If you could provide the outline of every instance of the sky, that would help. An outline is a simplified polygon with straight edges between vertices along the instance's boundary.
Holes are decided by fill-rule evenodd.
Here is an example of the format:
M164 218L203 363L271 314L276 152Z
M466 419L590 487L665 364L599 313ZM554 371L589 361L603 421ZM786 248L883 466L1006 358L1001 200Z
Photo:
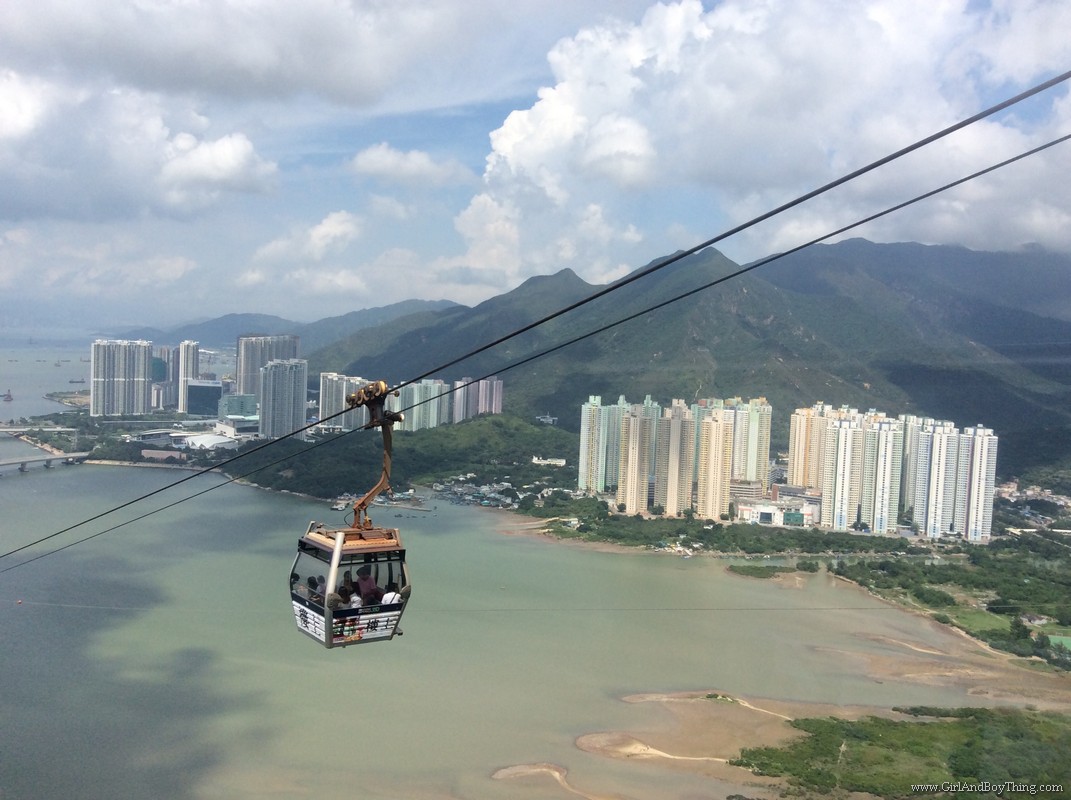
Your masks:
M0 333L56 326L175 325L236 312L273 314L302 323L412 298L477 304L533 277L569 268L590 283L604 284L661 256L699 243L1071 68L1071 3L1059 0L691 0L658 3L612 0L187 0L8 0L0 17ZM1071 100L1067 83L721 243L719 249L740 264L791 247L1071 131ZM1071 253L1071 144L1064 145L852 233L874 240L957 244L980 250L1013 250L1028 245Z

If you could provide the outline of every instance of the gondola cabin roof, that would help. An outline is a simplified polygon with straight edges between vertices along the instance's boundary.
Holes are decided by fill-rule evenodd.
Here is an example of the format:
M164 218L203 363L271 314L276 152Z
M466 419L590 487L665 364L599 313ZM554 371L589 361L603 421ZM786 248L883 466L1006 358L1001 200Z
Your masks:
M319 523L310 523L309 529L300 541L328 553L334 552L337 534L341 532L345 535L341 553L345 555L398 551L403 549L397 529L383 528L329 528Z

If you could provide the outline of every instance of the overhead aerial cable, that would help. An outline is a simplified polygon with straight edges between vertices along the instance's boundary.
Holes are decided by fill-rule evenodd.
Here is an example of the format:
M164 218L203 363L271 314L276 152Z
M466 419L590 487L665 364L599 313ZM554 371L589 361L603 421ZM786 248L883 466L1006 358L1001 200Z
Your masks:
M642 310L503 366L483 376L460 383L442 394L450 394L491 377L512 370L565 348L732 279L752 270L793 254L885 216L1029 157L1071 139L1070 133L998 163L837 229L786 251L759 260L719 278ZM297 454L291 453L191 495L147 512L136 517L1 570L2 573L110 532L143 519L287 460L301 456L317 448L338 441L339 437L316 442ZM8 555L41 543L51 538L176 485L179 481L43 538L37 540L4 555ZM238 459L233 458L183 479L188 480ZM432 400L417 402L400 410L405 412ZM332 419L351 410L347 409L326 419ZM315 423L293 433L298 433L320 423ZM365 430L369 425L355 430ZM256 450L279 440L274 440Z
M834 189L973 124L1053 87L1071 78L1071 71L1067 71L939 131L804 194L701 243L662 259L607 286L582 299L549 314L495 340L487 343L462 356L427 371L395 387L400 388L422 380L568 313L720 242Z
M582 299L406 381L394 386L391 392L410 385L516 337L726 239L923 147L1070 79L1071 71L1067 71L980 112L807 193L699 244L661 260ZM816 243L832 237L884 215L1064 141L1067 137L1058 139L968 177L952 183L790 250L761 260L698 288L509 365L477 380L481 380L522 365L689 296ZM351 409L345 410L264 443L218 463L7 552L0 554L2 559L37 545L212 471L217 470L238 460L344 414Z
M441 394L449 394L471 385L519 367L665 307L735 278L763 266L835 237L878 219L1005 167L1071 139L1071 134L1066 134L1022 153L873 214L782 252L768 256L704 284L616 320L496 369L480 377L471 379ZM439 395L406 407L401 411L407 411L443 396Z
M302 433L324 422L347 413L351 409L346 409L322 420L308 424L287 434L265 442L241 453L205 468L196 471L180 479L131 499L41 538L0 554L0 559L16 554L24 550L97 520L201 476L209 472L216 471L251 454L259 451Z

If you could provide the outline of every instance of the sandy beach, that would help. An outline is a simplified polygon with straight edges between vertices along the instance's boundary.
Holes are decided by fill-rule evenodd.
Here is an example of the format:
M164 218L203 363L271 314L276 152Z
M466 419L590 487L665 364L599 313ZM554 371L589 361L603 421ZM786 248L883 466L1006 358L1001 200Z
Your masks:
M629 695L619 701L649 706L649 725L631 730L593 731L577 737L576 747L602 757L657 764L660 768L686 771L710 778L717 797L735 793L754 798L777 798L787 784L779 779L753 775L749 770L729 764L747 747L780 745L802 734L788 724L792 719L829 716L853 720L870 715L909 720L889 707L829 705L804 702L790 697L774 698L733 696L714 687L670 693ZM996 650L954 628L937 623L918 611L897 606L900 612L917 618L919 623L941 633L939 647L905 637L896 639L859 633L860 649L848 648L828 653L850 669L878 683L939 685L962 690L965 699L961 705L1028 707L1071 714L1071 675L1032 669L1024 660ZM610 797L590 788L573 785L563 767L551 764L524 764L503 768L493 775L497 780L554 781L567 796L606 800ZM545 519L522 523L512 513L499 530L506 535L536 537L564 545L608 552L638 552L631 547L558 538L547 532ZM770 580L772 591L792 590L802 585L802 575L783 575ZM866 590L849 581L843 581L845 590L869 595ZM872 647L863 648L863 642L880 645L878 655Z

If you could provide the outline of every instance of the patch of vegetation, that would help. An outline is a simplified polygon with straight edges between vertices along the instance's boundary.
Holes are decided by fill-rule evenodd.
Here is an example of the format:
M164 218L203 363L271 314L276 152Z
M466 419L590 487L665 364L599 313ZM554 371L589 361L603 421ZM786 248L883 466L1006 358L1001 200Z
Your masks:
M1071 761L1065 755L1071 751L1071 716L1012 709L957 709L913 708L900 711L926 721L899 721L870 716L857 722L831 718L793 720L792 726L809 734L783 747L746 748L732 763L752 770L755 774L787 777L791 785L802 792L866 792L886 799L942 795L941 784L960 783L978 786L987 781L993 791L978 791L975 796L992 797L1014 793L995 789L1005 782L1071 787ZM1043 792L1035 788L1034 797L1063 797L1063 792ZM913 789L912 784L931 785L932 791Z
M145 460L142 455L142 449L164 450L169 448L145 445L147 444L140 442L127 442L112 440L106 440L97 443L91 452L90 458L102 460L121 461L137 463ZM177 457L180 453L175 451Z
M905 601L910 598L932 611L940 611L942 616L993 647L1025 657L1038 657L1061 669L1071 669L1071 651L1039 629L1035 632L1022 618L1052 620L1062 624L1071 617L1071 548L1048 535L1025 535L1020 537L1002 537L986 547L969 546L965 560L930 563L901 559L837 561L834 572L890 599Z
M546 517L576 517L585 525L584 538L593 541L606 541L632 546L656 548L673 539L694 548L729 554L758 555L797 554L889 554L903 552L914 555L930 554L928 549L912 546L899 537L861 536L845 532L822 531L816 528L778 528L740 523L718 522L700 519L691 514L675 518L646 517L641 515L628 516L620 513L605 513L606 503L589 498L573 499L564 490L547 499L541 509L532 502L521 502L518 510L528 515ZM812 568L817 572L818 562L813 561Z
M507 415L492 415L423 431L393 433L392 485L398 490L415 484L428 484L451 475L473 473L475 484L507 479L517 487L540 480L544 485L576 487L577 436L551 426L535 425ZM326 436L307 442L281 439L262 451L252 452L260 443L250 443L242 451L250 454L227 468L228 474L246 476L251 481L268 488L291 491L327 499L348 492L365 491L379 478L383 460L381 437L377 431L358 431L350 433ZM566 459L574 465L558 468L531 464L532 456Z
M796 567L791 567L764 565L743 565L733 564L728 567L728 571L744 576L765 579L773 578L780 574L796 572Z
M1024 471L1021 478L1024 483L1048 487L1056 494L1071 495L1071 459L1066 456L1054 458L1049 462L1034 466ZM1066 437L1066 428L1058 432Z
M956 604L955 598L950 594L941 590L932 588L927 586L916 586L911 589L912 594L922 603L930 607L943 607L952 606Z
M705 696L706 699L724 702L734 703L737 701L732 696L719 693L707 693Z

